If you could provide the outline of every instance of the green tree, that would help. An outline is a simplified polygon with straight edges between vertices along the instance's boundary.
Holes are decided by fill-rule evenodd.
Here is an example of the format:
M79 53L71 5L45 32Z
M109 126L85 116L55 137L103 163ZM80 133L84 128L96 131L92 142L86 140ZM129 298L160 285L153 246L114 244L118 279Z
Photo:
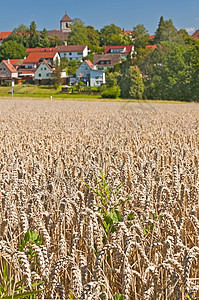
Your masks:
M11 41L4 42L0 47L0 60L11 59L24 58L26 55L26 49L23 45L18 43L15 41L9 40Z
M50 42L49 47L54 47L59 45L63 45L63 43L60 39L58 35L54 35L54 36L49 37L49 44Z
M161 17L160 20L158 27L156 31L156 36L154 40L154 43L157 44L162 42L163 41L167 41L182 45L183 44L183 40L182 38L178 33L177 29L175 28L171 19L165 21L163 17Z
M69 45L82 45L87 44L89 43L88 34L88 30L86 26L85 27L83 20L82 22L79 18L75 18L77 19L74 19L72 24L70 28L71 28L71 31L69 35L68 42Z
M44 28L42 32L41 31L40 42L41 47L44 47L45 48L50 46L50 43L48 37L48 33L46 29Z
M21 44L25 47L27 48L28 47L29 31L29 27L28 27L23 24L22 24L18 27L13 29L13 32L2 42L15 41Z
M106 45L114 45L112 44L116 42L115 41L116 37L120 39L121 35L121 28L115 25L116 24L111 24L103 27L100 31L100 44L101 46Z
M100 42L100 35L99 31L94 29L94 27L90 25L86 27L87 31L88 43L89 49L93 52L94 50L94 52L98 51Z
M59 62L57 58L55 64L55 69L53 73L53 77L52 75L53 80L52 80L55 87L55 88L59 85L61 84L61 64L60 66Z
M30 33L28 41L29 45L30 48L34 48L40 46L40 39L36 29L37 28L35 22L33 21L30 25Z
M125 70L125 68L119 78L119 85L121 90L121 94L122 98L142 99L143 94L144 90L144 85L141 73L140 73L139 69L133 66L130 66L129 68Z
M145 48L145 47L148 43L150 35L149 36L148 30L143 26L145 25L139 24L137 26L133 27L133 31L134 43L136 53L140 48Z

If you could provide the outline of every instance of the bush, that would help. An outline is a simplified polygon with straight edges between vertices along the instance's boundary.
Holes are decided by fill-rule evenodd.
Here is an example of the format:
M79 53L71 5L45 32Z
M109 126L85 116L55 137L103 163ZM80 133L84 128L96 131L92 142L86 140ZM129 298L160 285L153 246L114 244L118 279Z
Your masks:
M115 87L108 88L103 91L102 92L101 94L102 98L118 98L120 95L121 91L119 87L117 86L113 86Z
M2 83L1 82L1 86L6 87L10 86L10 82L6 81Z

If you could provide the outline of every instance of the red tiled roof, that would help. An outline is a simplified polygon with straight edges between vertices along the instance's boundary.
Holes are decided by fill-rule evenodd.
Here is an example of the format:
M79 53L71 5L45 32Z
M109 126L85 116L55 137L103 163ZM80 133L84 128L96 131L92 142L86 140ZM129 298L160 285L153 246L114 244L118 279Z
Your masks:
M17 71L13 65L8 61L10 60L4 60L2 61L5 65L10 71L12 73L17 73Z
M7 38L12 32L0 32L0 40Z
M150 35L149 40L153 40L156 36L157 35Z
M197 30L190 36L193 38L194 38L198 39L199 37L199 30Z
M60 46L56 46L55 48L57 52L72 52L83 51L86 47L88 45L64 45Z
M131 53L131 52L133 49L133 45L129 45L123 46L123 45L121 46L106 46L105 49L104 53L107 54L105 53L110 53L110 50L113 49L125 49L125 52L121 52L124 53Z
M54 58L54 57L57 53L57 51L52 51L50 52L31 52L25 60L24 63L38 63L40 59L45 59Z
M70 21L68 22L72 21L70 17L66 14L65 14L63 18L60 20L64 22L67 22Z
M26 51L27 53L36 52L48 52L55 51L55 48L53 47L49 48L27 48Z
M85 61L92 70L94 66L90 60L85 60Z

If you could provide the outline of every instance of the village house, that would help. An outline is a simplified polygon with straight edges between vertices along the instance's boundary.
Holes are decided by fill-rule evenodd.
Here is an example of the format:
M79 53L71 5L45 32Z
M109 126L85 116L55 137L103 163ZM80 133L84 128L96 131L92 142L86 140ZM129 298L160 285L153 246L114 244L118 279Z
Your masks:
M39 65L36 70L34 74L35 83L38 84L51 84L53 71L54 71L54 67L46 60L44 59Z
M90 83L90 72L94 67L94 66L91 62L90 60L85 60L79 67L77 71L76 72L76 76L77 82L82 81L87 85L91 84Z
M61 46L56 46L55 49L60 55L61 59L62 57L66 57L69 61L70 60L82 61L83 58L87 56L90 51L87 45L65 45Z
M101 86L101 85L106 83L105 78L105 71L99 70L98 70L94 68L94 70L93 68L90 72L90 86L94 87L95 86Z
M26 69L36 69L38 65L41 61L46 60L50 63L54 65L57 60L58 64L60 64L60 57L57 51L48 51L44 52L33 52L29 53L28 57L24 60L24 65Z
M11 64L9 59L7 60L2 60L0 64L0 84L4 83L6 81L10 82L11 84L15 84L13 83L17 82L18 74L18 72L15 67Z
M131 58L134 51L134 46L132 45L128 45L124 46L106 46L105 49L104 54L109 54L107 53L111 54L120 53L122 57L123 58L127 58L128 54Z
M108 68L113 68L117 63L121 63L122 62L122 58L120 53L116 53L110 54L111 53L107 53L105 54L95 54L93 60L93 64L95 65L97 70L106 70Z
M76 73L76 78L77 82L81 81L88 86L88 85L93 86L100 86L103 84L105 84L105 72L101 70L97 70L96 66L89 60L85 60L79 67Z

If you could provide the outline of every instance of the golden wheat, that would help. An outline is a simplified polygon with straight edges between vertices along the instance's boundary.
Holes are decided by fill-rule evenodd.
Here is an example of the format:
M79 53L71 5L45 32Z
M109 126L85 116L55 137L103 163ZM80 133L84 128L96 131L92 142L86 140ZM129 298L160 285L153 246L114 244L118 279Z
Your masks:
M45 289L34 298L67 299L71 297L78 299L111 299L118 294L122 294L125 299L177 299L199 299L199 134L199 106L192 104L185 105L141 103L102 103L47 101L4 101L0 102L1 113L0 118L0 155L1 159L0 166L0 282L3 282L3 268L7 262L10 276L14 275L13 284L22 279L26 280L26 291L33 289L32 284L40 281L39 290ZM123 183L117 194L111 193L107 206L108 210L120 201L119 209L122 216L121 222L114 222L115 232L110 231L104 240L103 215L99 213L100 199L87 186L95 187L97 183L94 174L99 174L98 170L102 170L114 191L118 184ZM37 245L31 242L19 251L21 241L28 230L36 231L42 238L42 245ZM29 251L35 254L32 259Z

